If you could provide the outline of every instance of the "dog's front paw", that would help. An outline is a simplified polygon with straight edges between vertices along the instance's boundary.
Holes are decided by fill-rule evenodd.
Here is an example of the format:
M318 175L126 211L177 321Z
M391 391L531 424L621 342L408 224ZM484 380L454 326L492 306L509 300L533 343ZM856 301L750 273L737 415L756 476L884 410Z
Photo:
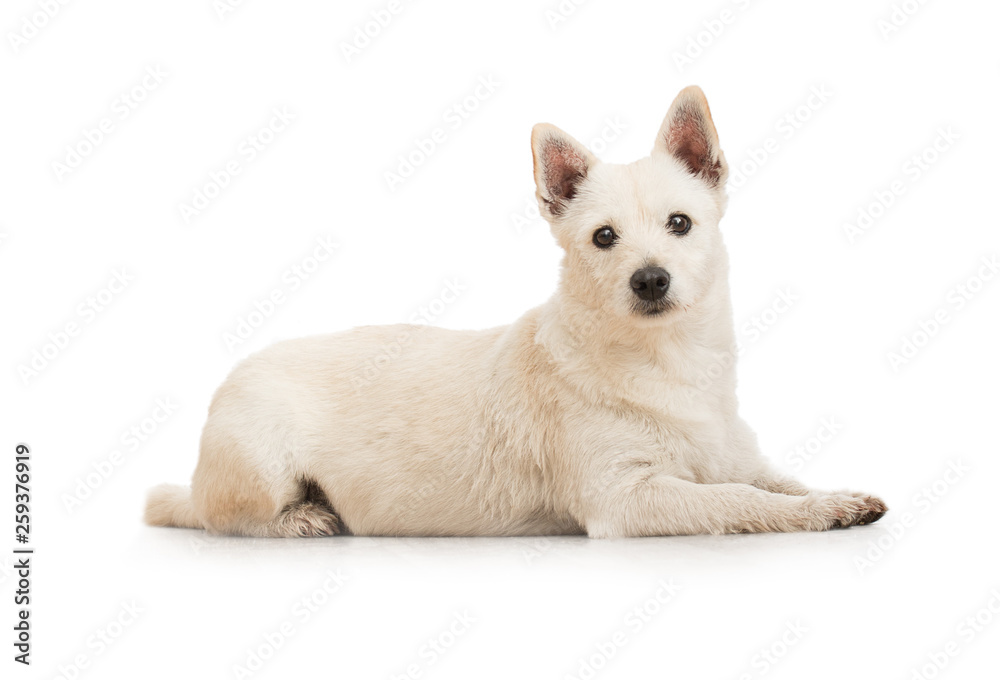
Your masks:
M838 493L815 495L812 500L812 514L815 521L819 523L818 530L824 530L834 528L840 528L871 523L880 518L887 510L887 506L879 498L860 494Z
M837 493L861 499L866 503L868 510L865 515L855 523L859 525L871 524L877 521L888 512L888 507L882 499L863 492L839 491Z

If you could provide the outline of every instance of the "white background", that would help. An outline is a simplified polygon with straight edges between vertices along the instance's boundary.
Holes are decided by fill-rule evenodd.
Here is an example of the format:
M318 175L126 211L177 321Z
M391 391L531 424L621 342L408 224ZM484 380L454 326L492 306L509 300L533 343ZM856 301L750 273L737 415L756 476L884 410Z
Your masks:
M2 444L9 458L21 440L33 449L33 663L29 669L11 661L14 589L9 547L0 558L4 678L228 677L283 624L295 630L250 678L374 678L452 678L840 678L981 678L999 663L1000 561L996 538L998 282L978 279L982 259L997 255L997 5L984 2L910 2L889 32L892 2L567 3L527 3L409 2L350 60L342 51L387 3L244 3L221 16L211 1L67 3L48 19L33 1L4 3L0 57L0 280L3 326ZM644 156L674 94L690 82L704 87L731 167L745 171L722 225L731 257L742 409L771 458L815 487L864 489L883 496L893 510L877 525L829 533L593 541L582 538L241 540L141 525L143 498L150 485L189 480L210 395L236 361L278 339L406 320L455 280L466 290L433 321L448 328L477 328L506 323L552 294L560 254L544 223L531 215L530 127L552 121L615 163ZM223 337L276 287L286 300L232 350ZM231 160L242 168L199 215L186 222L179 211ZM446 137L394 191L384 178L437 127ZM295 117L251 162L238 149L283 107ZM321 236L340 246L293 290L286 273L309 257ZM67 173L56 168L107 117L110 131ZM305 620L302 605L337 570L348 580ZM3 532L13 532L13 461L4 464ZM132 281L108 302L104 286L122 269ZM923 345L906 363L891 363L906 337ZM119 463L91 489L79 485L112 457ZM902 189L887 209L869 208L895 181ZM845 231L862 210L878 214L860 234ZM164 398L177 407L161 423L145 422ZM448 628L465 612L476 621L453 638ZM948 320L923 336L917 331L941 309ZM664 605L656 600L661 581L680 588ZM107 304L94 316L78 308L103 295ZM771 311L785 289L796 301L781 313ZM481 77L497 83L494 91L474 99ZM979 615L985 624L973 635L963 620ZM931 151L942 130L958 138ZM958 307L958 285L976 290ZM117 619L133 600L142 613ZM427 641L449 646L437 657ZM66 498L90 493L68 509Z

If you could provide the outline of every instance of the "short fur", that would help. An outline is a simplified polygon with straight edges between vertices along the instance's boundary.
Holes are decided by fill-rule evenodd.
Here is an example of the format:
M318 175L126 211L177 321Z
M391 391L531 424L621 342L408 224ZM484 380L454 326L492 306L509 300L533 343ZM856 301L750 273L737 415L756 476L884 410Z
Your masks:
M564 253L561 282L551 299L508 326L474 332L403 326L364 327L337 334L279 343L242 361L218 390L212 403L191 488L164 486L151 490L145 521L158 526L203 527L211 532L255 536L311 536L347 532L364 535L511 535L585 533L593 537L813 530L872 522L887 511L883 501L865 494L816 492L774 471L760 453L753 432L738 415L733 365L718 360L735 346L726 255L718 225L725 210L727 167L703 93L695 86L680 92L665 118L650 155L628 165L603 164L568 134L546 123L533 128L532 147L539 205ZM657 308L638 300L628 281L637 268L660 266L670 275L668 295ZM356 379L374 347L391 344L403 332L412 339L372 383ZM674 213L688 214L694 226L682 237L665 226ZM611 248L597 248L592 235L606 225L619 236Z

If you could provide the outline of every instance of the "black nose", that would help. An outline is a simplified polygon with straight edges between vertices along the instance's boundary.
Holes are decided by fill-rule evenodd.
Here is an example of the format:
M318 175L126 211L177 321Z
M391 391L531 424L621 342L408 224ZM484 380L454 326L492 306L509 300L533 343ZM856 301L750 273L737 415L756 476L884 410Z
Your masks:
M646 267L635 272L632 276L630 282L633 291L639 298L649 301L658 301L665 296L669 288L670 276L668 272L660 267Z

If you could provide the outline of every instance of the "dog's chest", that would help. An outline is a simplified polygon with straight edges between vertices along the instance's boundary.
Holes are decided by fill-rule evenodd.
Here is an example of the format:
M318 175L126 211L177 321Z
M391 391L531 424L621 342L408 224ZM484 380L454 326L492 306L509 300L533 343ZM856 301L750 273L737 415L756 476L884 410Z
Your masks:
M726 471L730 464L726 453L731 419L726 411L725 403L714 394L686 383L678 383L666 380L651 381L647 375L645 380L634 380L630 396L621 407L608 409L609 415L619 421L617 426L627 428L641 443L638 448L639 458L664 469L667 473L685 480L701 483L714 483L727 478Z
M713 483L725 478L725 470L728 464L725 457L726 427L723 419L712 414L704 414L696 418L683 414L652 416L645 418L640 431L646 433L647 445L644 455L649 457L649 462L662 468L669 474L685 480L701 483Z

